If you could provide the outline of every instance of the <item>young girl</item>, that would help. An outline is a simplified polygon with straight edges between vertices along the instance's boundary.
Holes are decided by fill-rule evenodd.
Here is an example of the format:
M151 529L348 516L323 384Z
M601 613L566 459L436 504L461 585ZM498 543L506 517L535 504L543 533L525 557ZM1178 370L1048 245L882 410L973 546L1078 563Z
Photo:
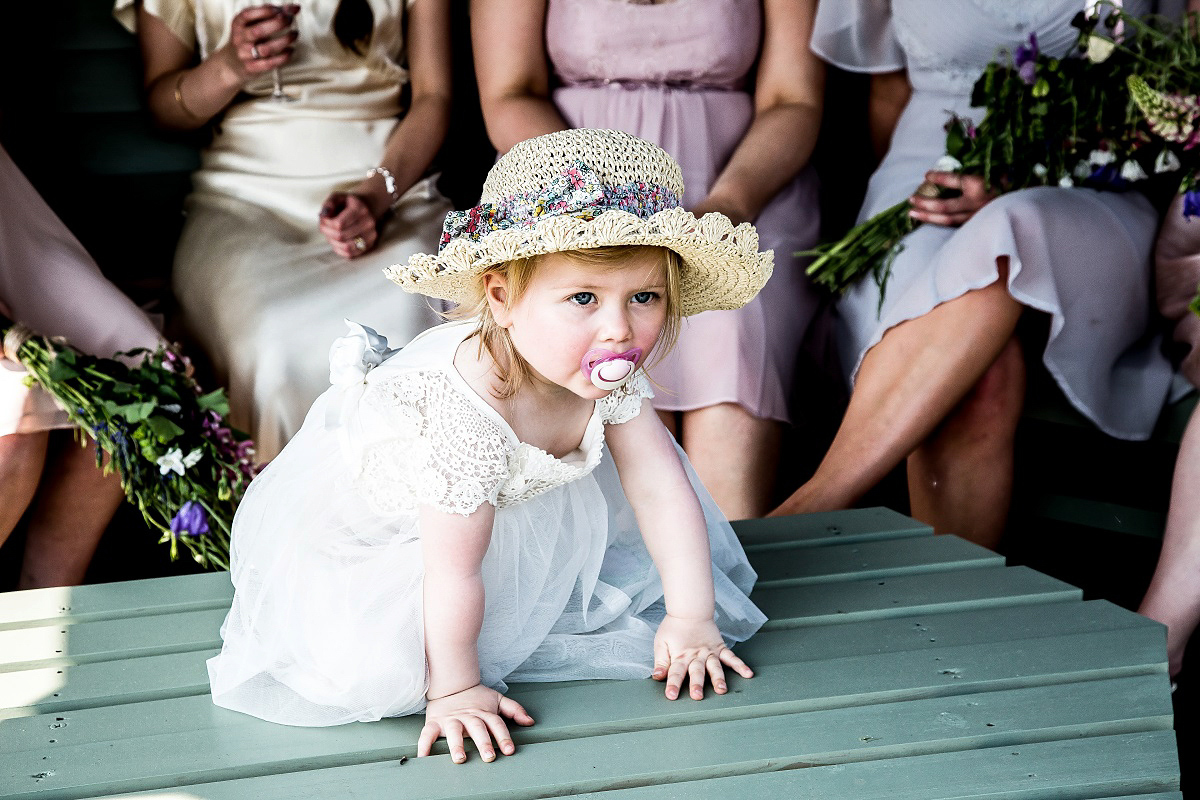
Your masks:
M726 666L749 678L753 673L727 646L750 637L766 619L747 597L756 577L735 537L651 408L652 390L643 370L668 349L683 315L740 306L752 298L771 274L771 252L759 253L754 228L711 213L698 220L677 205L683 186L678 166L665 152L645 141L614 131L572 130L524 141L497 162L485 183L481 206L448 216L438 256L416 256L388 273L404 289L456 302L467 319L430 329L397 352L372 330L357 325L331 348L331 388L314 404L297 436L253 483L235 519L232 556L235 599L222 631L224 650L208 664L215 703L287 725L330 725L426 711L419 756L445 735L454 762L465 762L464 731L486 761L515 751L504 719L528 726L534 721L518 703L504 697L505 682L652 677L666 682L666 697L675 700L686 678L692 699L701 699L706 678L724 694Z

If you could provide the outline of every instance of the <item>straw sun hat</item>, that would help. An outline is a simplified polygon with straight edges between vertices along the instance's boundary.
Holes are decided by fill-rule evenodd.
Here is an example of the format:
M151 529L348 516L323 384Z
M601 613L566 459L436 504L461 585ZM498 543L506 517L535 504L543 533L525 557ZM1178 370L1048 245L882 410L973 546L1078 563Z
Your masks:
M485 181L480 204L465 212L453 211L447 216L437 255L416 254L406 264L389 267L384 273L406 291L458 302L468 299L479 274L488 267L510 260L542 254L615 245L650 245L667 247L682 256L680 308L685 316L708 310L733 310L747 304L760 290L772 273L773 251L759 252L757 230L749 222L735 226L723 215L711 212L698 219L679 205L684 190L680 167L666 152L651 143L617 130L575 129L548 134L519 143L496 162Z

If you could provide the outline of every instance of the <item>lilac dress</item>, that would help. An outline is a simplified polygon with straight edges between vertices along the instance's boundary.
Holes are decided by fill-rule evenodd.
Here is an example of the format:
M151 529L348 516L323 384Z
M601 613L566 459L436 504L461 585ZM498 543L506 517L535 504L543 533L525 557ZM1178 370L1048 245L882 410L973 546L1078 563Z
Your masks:
M701 203L753 120L754 109L745 78L758 57L762 23L761 0L683 0L642 6L616 0L549 0L546 22L547 52L562 86L554 92L553 101L570 126L617 129L648 139L663 148L682 164L685 208ZM786 421L793 368L803 336L818 308L818 297L802 270L805 262L790 255L815 244L819 224L815 175L807 169L770 202L755 221L763 248L775 250L775 273L761 294L742 310L706 312L685 320L677 347L654 371L661 388L654 402L662 410L692 410L722 403L737 403L757 417Z
M839 304L838 342L847 375L855 376L864 354L894 325L923 315L939 304L999 280L997 258L1009 258L1008 290L1018 302L1050 315L1050 333L1042 360L1068 399L1103 431L1125 439L1148 438L1171 386L1171 368L1155 335L1150 260L1158 219L1150 203L1140 194L1042 187L1010 193L991 202L960 228L925 225L908 236L895 262L881 311L878 289L872 280L861 281ZM914 91L898 122L886 157L871 179L859 220L864 220L909 196L943 152L945 122L950 111L979 120L983 110L970 107L969 96L975 80L1000 49L1012 50L1035 32L1043 53L1066 54L1078 33L1068 23L1088 3L1082 0L827 0L819 5L812 46L825 60L847 69L866 72L906 70ZM1156 10L1151 0L1126 0L1124 8L1138 15Z

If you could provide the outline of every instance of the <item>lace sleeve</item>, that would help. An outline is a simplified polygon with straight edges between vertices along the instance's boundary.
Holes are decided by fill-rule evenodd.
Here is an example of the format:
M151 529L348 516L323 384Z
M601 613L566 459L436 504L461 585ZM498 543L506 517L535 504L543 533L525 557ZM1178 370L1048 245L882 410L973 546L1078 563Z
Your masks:
M644 372L639 371L632 379L622 386L615 389L597 402L602 422L609 424L619 424L629 421L640 413L643 399L653 398L654 394Z
M362 401L386 421L387 435L363 449L362 469L354 485L377 514L391 515L415 511L418 504L428 504L447 512L468 515L484 503L496 504L500 488L509 475L512 448L502 430L490 420L440 372L408 372L369 388Z

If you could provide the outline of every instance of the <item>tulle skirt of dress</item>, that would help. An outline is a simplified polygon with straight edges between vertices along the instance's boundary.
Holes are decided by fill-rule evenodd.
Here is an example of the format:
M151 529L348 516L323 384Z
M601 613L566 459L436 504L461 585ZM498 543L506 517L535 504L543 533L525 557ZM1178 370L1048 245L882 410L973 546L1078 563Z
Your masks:
M222 630L224 650L208 662L212 693L216 704L286 725L325 726L423 711L427 680L423 638L422 547L415 515L376 517L344 478L330 487L329 474L346 474L338 440L308 423L283 452L252 484L235 520L232 575L237 594ZM483 683L503 691L506 681L646 678L652 670L654 635L664 613L661 582L647 552L611 462L605 457L590 475L498 511L482 570L487 602L478 648ZM732 531L688 467L708 519L719 626L729 644L747 639L766 619L747 598L756 577ZM325 413L323 397L309 415Z

